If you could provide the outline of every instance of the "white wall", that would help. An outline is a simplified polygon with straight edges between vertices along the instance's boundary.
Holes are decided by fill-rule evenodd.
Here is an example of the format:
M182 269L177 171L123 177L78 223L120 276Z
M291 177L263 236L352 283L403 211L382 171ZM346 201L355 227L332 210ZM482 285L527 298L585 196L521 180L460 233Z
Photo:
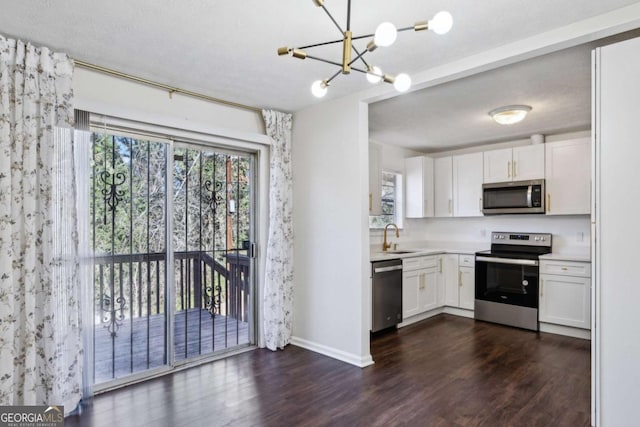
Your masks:
M148 86L77 67L74 73L73 83L75 108L101 114L183 129L247 140L254 140L256 134L265 134L263 121L260 114L256 112L226 106L177 94L170 97L168 92Z
M640 96L640 37L632 40L602 48L596 73L595 127L597 131L595 145L596 160L595 175L595 267L594 272L596 304L595 309L595 376L598 424L605 427L638 425L638 406L640 402L640 311L637 306L640 299L640 280L638 276L638 263L640 232L638 217L640 210L640 192L637 186L640 179L638 164L640 157L638 100Z
M353 96L321 103L296 113L293 122L293 159L295 290L293 343L360 366L370 365L369 340L370 293L368 282L369 241L367 224L363 219L367 217L368 169L367 106Z

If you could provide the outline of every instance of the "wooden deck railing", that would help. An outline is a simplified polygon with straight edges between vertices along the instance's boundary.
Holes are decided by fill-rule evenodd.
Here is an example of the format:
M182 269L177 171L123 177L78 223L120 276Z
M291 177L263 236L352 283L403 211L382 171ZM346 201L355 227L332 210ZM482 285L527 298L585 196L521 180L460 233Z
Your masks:
M97 323L117 323L125 319L165 313L166 253L134 254L103 255L94 257L95 272L96 318ZM250 280L250 258L233 250L224 255L224 264L216 260L208 253L199 251L174 252L175 311L179 312L195 308L206 309L212 316L219 315L231 316L246 323L249 316Z

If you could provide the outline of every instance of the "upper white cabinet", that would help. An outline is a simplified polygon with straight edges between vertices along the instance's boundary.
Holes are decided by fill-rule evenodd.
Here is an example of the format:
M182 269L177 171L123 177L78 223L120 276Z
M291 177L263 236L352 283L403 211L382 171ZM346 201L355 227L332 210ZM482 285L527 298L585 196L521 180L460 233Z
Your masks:
M369 143L369 215L382 215L381 190L381 179L382 175L381 156L381 147L377 144Z
M408 218L422 218L434 216L434 159L424 156L405 158L405 175L406 189L405 216Z
M545 146L541 144L532 145L489 151L484 152L484 183L490 183L527 180L540 179L544 179L545 175Z
M545 143L546 155L546 210L548 215L575 214L590 214L590 187L591 165L590 137L562 141Z
M434 159L434 183L435 187L434 192L434 217L453 217L453 165L451 156L448 156Z
M482 194L483 172L483 153L479 152L469 154L453 156L452 162L453 166L453 208L454 216L482 216Z

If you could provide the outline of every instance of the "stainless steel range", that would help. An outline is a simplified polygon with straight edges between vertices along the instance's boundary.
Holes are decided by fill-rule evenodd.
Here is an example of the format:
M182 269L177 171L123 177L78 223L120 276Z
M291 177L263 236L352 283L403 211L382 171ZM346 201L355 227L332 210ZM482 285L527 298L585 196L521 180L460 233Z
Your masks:
M552 235L541 233L525 233L493 232L491 240L491 250L476 253L475 262L475 319L513 326L538 331L538 318L539 256L551 252L552 242Z

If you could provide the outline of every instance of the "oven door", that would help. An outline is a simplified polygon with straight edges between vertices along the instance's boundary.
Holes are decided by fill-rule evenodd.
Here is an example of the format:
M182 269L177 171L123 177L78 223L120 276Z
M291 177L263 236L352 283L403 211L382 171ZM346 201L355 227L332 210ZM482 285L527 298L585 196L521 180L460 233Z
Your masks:
M490 257L476 255L475 267L475 299L527 307L538 309L539 260Z

